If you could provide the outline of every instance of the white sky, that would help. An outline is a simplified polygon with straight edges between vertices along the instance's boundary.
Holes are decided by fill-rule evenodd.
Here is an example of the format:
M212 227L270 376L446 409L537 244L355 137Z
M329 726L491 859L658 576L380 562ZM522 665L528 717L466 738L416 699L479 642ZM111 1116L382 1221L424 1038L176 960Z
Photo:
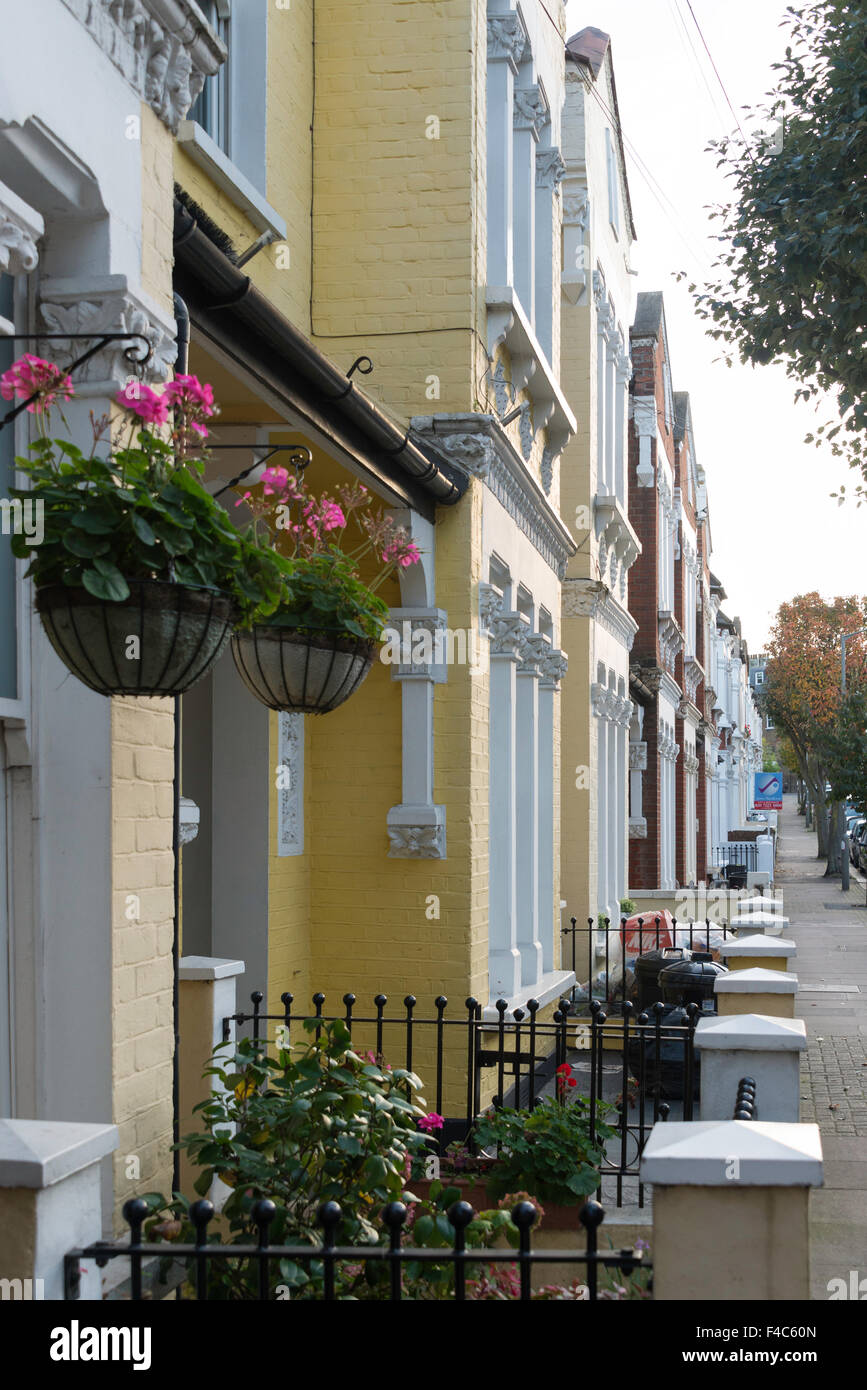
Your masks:
M750 651L760 651L779 603L814 589L827 596L864 591L858 559L867 541L867 511L829 498L842 481L850 488L857 481L842 459L803 443L804 435L835 412L833 405L816 417L811 406L793 401L795 387L781 367L728 369L695 314L686 283L677 286L672 275L680 269L697 281L716 254L705 207L728 199L728 184L705 149L707 141L732 129L735 123L684 0L567 0L568 36L589 24L610 33L620 112L625 136L663 192L654 192L627 149L628 176L638 239L632 254L637 289L664 291L675 390L690 391L698 457L707 473L713 551L712 566L728 594L725 611L741 617ZM788 0L692 0L693 9L734 107L743 122L742 106L759 104L774 80L770 65L783 56L787 38L778 26Z

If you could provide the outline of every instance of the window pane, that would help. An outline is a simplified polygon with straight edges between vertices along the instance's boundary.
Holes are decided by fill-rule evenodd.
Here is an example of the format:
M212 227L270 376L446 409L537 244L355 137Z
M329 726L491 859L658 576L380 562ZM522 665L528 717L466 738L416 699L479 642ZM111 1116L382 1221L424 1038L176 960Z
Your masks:
M17 682L17 628L15 574L15 564L11 549L9 536L0 533L0 699L16 699L18 695ZM14 425L8 425L0 434L0 498L8 499L14 482ZM0 316L11 320L13 316L13 281L11 276L0 275ZM0 337L0 373L8 369L15 357L14 343ZM2 415L12 408L11 403L2 402ZM2 522L11 528L11 517L7 524L5 509Z

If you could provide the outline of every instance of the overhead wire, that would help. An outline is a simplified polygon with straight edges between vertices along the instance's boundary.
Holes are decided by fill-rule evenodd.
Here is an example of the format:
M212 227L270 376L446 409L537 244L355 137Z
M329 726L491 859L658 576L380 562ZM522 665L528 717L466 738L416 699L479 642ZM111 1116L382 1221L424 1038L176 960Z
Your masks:
M756 162L749 143L729 94L695 13L691 0L684 0L687 6L716 77L751 159Z

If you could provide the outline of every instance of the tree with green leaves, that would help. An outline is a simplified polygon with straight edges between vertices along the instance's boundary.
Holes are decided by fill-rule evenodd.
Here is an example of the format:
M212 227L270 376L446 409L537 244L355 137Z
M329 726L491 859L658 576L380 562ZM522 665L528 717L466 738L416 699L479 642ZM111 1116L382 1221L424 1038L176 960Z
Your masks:
M735 354L751 365L781 362L797 385L796 398L821 400L828 392L835 396L840 418L820 425L807 441L827 445L861 474L854 491L858 505L867 498L867 228L863 212L867 182L867 9L861 0L820 0L799 9L789 8L782 23L790 33L775 88L746 118L744 131L711 143L736 192L731 202L714 210L722 249L714 265L717 281L701 288L692 285L699 315L711 325L710 335L724 344L729 365Z

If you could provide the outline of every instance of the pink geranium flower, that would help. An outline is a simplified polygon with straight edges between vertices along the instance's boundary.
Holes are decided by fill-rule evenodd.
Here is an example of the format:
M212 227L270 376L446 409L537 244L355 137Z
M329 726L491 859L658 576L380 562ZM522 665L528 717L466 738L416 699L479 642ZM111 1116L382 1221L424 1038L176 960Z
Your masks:
M427 1133L432 1133L437 1130L441 1130L444 1125L444 1118L435 1112L431 1112L418 1120L418 1129Z
M38 400L32 401L25 407L30 414L39 409L47 409L59 399L71 399L74 393L73 384L69 375L53 364L32 354L26 353L0 376L0 394L7 402L17 398L25 400L34 395L38 396Z
M164 396L171 405L179 405L183 408L193 408L206 417L214 414L214 398L212 385L205 383L201 383L195 375L179 374L166 386Z
M164 395L160 395L147 385L138 381L128 382L115 396L115 400L148 424L161 425L165 424L168 418L168 407Z

